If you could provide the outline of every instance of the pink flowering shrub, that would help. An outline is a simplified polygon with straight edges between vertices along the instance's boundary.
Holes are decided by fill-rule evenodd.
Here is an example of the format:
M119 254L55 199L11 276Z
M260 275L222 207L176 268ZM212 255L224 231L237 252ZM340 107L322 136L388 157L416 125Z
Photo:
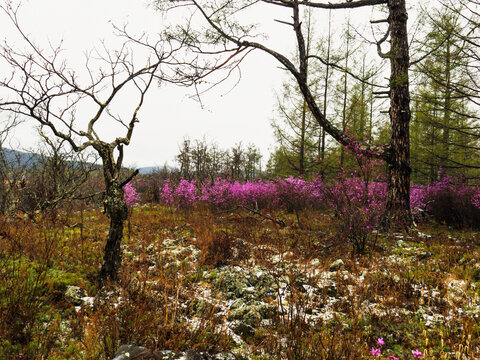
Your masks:
M190 181L183 179L178 183L178 185L171 189L171 196L169 200L171 204L173 204L178 207L183 208L188 208L194 205L200 198L198 192L197 186L195 180Z
M124 198L128 207L134 207L140 200L140 198L136 190L132 185L131 183L127 183L123 188L124 192Z
M171 186L169 178L162 183L164 184L159 187L160 196L159 194L159 201L164 204L168 206L174 206L175 201L174 196L174 188Z
M195 182L183 179L176 183L166 179L159 188L159 201L167 206L186 208L193 206L199 202L204 203L215 209L230 209L240 205L258 209L269 208L280 208L289 212L300 211L306 208L321 209L333 209L340 227L340 233L359 250L362 250L371 231L377 228L385 210L386 184L380 177L370 180L375 174L374 162L363 162L363 168L355 172L343 173L334 181L325 182L318 178L309 181L299 178L289 177L285 179L265 180L242 182L219 178L201 185ZM480 190L476 187L465 184L450 177L446 177L440 181L428 186L412 184L410 199L413 215L419 219L427 214L440 222L459 227L480 227Z
M426 186L414 184L411 185L410 194L410 202L412 214L415 216L417 216L424 212L426 206L425 202Z
M378 227L385 209L385 200L386 187L385 183L377 182L373 182L369 184L358 178L350 178L344 179L340 177L337 181L324 188L325 196L334 212L337 219L336 224L339 232L353 248L355 252L360 253L364 251L372 231Z
M379 160L366 158L362 154L357 152L356 159L358 166L358 170L350 171L348 175L343 168L337 179L337 180L324 187L326 198L334 212L337 219L336 224L338 231L347 242L351 244L354 252L360 253L364 251L373 231L378 228L385 210L386 186L385 182L381 181L381 172L378 171L382 164Z
M204 184L200 191L200 200L207 203L214 208L232 208L237 205L249 206L257 208L271 207L276 205L275 187L272 183L260 181L242 183L238 181L233 182L229 180L219 178L210 183Z
M205 202L214 208L225 209L232 208L239 205L255 208L283 208L288 211L301 210L308 206L318 206L322 195L320 186L321 181L317 179L309 182L291 177L286 179L277 179L273 181L251 181L242 183L238 181L233 182L227 179L219 178L210 183L205 183L199 188L194 181L181 180L178 185L174 185L169 181L165 181L160 188L160 201L168 206L181 207L191 206L197 202Z
M478 187L464 183L460 179L449 176L444 176L441 180L436 182L431 185L426 187L423 197L426 211L437 221L458 228L476 228L480 227L480 208L479 203L480 195L480 191Z
M227 208L233 206L235 196L233 192L234 183L225 179L218 178L214 180L214 182L209 184L205 184L200 191L200 198L204 201L209 202L216 207L221 208ZM235 192L238 192L238 189L235 189Z
M285 179L277 179L275 182L275 188L278 204L289 212L301 210L308 207L311 208L321 206L323 198L323 194L322 190L323 184L320 178L317 178L311 181L306 181L300 178L295 178L291 176Z

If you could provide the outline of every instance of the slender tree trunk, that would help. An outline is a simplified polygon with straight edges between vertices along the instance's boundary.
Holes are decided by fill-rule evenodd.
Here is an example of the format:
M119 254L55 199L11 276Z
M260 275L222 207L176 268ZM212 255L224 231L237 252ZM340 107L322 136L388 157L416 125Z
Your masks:
M388 170L387 205L387 225L395 227L408 227L412 222L410 206L410 175L411 171L410 162L409 126L411 115L410 111L409 80L408 70L409 66L409 50L407 32L407 13L405 0L390 0L388 4L390 13L389 19L391 35L391 49L390 53L391 67L390 92L391 106L390 110L391 128L391 137L389 147L389 155L387 160Z
M450 121L451 115L452 97L452 93L451 74L452 70L451 61L452 63L451 44L450 39L448 39L447 42L445 65L445 93L444 106L443 129L442 139L443 143L443 152L442 156L441 165L445 173L447 170L449 164L450 154Z
M362 141L364 141L366 137L369 141L369 136L365 135L366 123L366 109L365 111L366 105L366 86L365 82L361 82L361 98L360 102L361 106L360 111L360 117L359 136L360 136ZM366 59L364 55L362 65L362 79L366 79L366 65L365 63Z
M327 61L326 69L324 86L323 103L323 112L326 117L327 115L327 104L329 84L330 66L331 38L331 15L332 11L330 9L329 14L328 36L327 47L327 57L326 61ZM325 168L324 159L325 161L325 146L326 134L325 130L322 126L321 129L320 155L322 165L322 176Z
M306 143L305 145L306 139L306 119L308 108L305 100L303 100L302 111L302 115L301 130L300 139L299 160L299 167L298 171L300 176L306 175L305 174L305 151Z
M369 119L369 130L368 139L369 139L368 143L371 145L373 142L373 110L374 100L374 96L373 83L370 87L370 95Z
M437 106L438 105L434 104L432 118L429 125L430 133L430 154L428 158L429 159L429 163L430 183L434 183L437 179L438 175L438 161L435 156L436 151L438 134L437 135L438 117L438 111ZM438 90L435 86L434 92L433 99L435 99L435 104L438 97Z
M349 54L350 48L349 50L350 42L350 17L348 20L347 29L346 56L345 60L345 64L343 96L342 123L342 132L345 133L347 126L347 117L346 113L348 94L348 74L347 74L349 62L350 52ZM345 147L341 146L340 165L342 169L344 165L345 151Z
M306 169L305 153L306 151L306 139L307 121L308 105L304 97L303 99L302 108L301 132L300 136L299 163L299 175L301 176L305 175ZM310 55L311 37L312 30L311 17L311 9L308 12L308 20L307 32L306 55L308 56ZM306 60L305 65L305 73L306 77L305 80L308 84L308 60Z

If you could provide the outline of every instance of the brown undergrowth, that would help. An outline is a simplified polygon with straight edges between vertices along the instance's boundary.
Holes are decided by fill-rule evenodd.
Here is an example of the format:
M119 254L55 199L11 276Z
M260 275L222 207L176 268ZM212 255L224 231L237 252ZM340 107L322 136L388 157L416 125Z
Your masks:
M480 267L478 259L480 242L478 234L451 230L442 226L427 224L409 234L374 234L363 255L354 254L342 234L335 233L334 218L326 212L305 211L297 215L273 210L261 212L279 222L243 209L218 212L205 208L184 211L153 206L134 208L126 228L120 282L99 291L94 282L101 263L104 240L108 226L107 219L95 209L60 213L56 221L0 220L0 359L110 359L121 344L134 343L155 350L199 350L211 357L218 353L236 359L368 359L378 337L384 339L383 358L412 359L412 350L420 350L427 359L472 359L480 357L479 324ZM228 298L237 290L226 282L230 269L238 279L250 279L232 301ZM82 299L78 304L65 293L74 285L83 290ZM335 260L343 260L338 270L329 268ZM248 305L260 313L241 312ZM239 301L245 302L244 307L233 309Z

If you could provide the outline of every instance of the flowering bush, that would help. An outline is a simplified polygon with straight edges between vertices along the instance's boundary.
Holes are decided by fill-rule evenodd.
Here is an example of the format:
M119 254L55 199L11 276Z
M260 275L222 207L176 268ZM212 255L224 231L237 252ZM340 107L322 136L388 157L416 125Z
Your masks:
M374 181L370 181L372 163L366 163L360 172L343 173L334 181L324 182L319 178L308 181L300 178L289 177L285 179L265 180L242 182L219 178L199 186L194 180L190 181L183 179L176 184L167 179L159 188L160 202L166 205L181 208L188 208L199 202L205 203L213 208L226 209L240 205L255 208L282 208L289 212L312 208L319 209L327 207L333 209L338 219L341 233L360 250L363 246L369 233L378 226L385 209L386 183L377 177ZM468 185L450 177L445 177L441 180L429 186L412 184L410 199L413 215L429 214L437 221L460 227L480 227L480 190L476 187Z
M222 209L231 208L238 205L248 206L256 208L270 208L279 207L284 208L288 211L300 210L308 206L318 206L321 201L321 181L318 179L311 181L307 181L291 177L286 179L277 179L274 181L252 181L241 183L237 181L233 182L227 179L219 178L210 183L206 183L199 188L194 181L181 180L178 185L172 185L170 181L166 180L160 188L160 198L163 203L170 206L181 207L190 206L197 202L201 201L206 203L213 207Z
M438 222L459 228L469 227L470 228L478 228L480 225L480 191L477 187L464 183L460 179L445 175L442 179L425 188L423 199L426 211Z
M175 190L175 198L179 201L178 205L181 207L190 207L200 199L197 193L197 186L195 180L189 181L182 179L176 187Z
M237 205L260 207L271 207L277 205L277 201L275 193L275 187L273 183L260 181L241 183L237 181L233 182L229 180L219 178L210 183L202 186L200 199L215 208L231 208Z
M181 180L178 185L172 185L170 181L166 180L160 188L160 201L167 205L177 207L185 207L194 205L197 202L205 202L215 208L230 208L236 205L268 207L276 204L276 197L274 193L274 187L272 183L263 181L241 183L237 181L233 182L225 179L218 178L211 183L206 183L199 188L194 181Z
M339 231L343 236L353 247L354 251L360 253L364 251L368 240L373 230L377 228L385 211L386 185L381 178L381 174L378 170L382 166L382 162L378 160L365 157L362 153L355 148L349 148L356 153L355 158L359 168L348 173L343 168L336 181L323 188L330 205L333 209L338 220L336 223Z
M123 187L124 191L124 198L128 207L132 207L136 205L140 200L140 198L136 191L136 189L130 184L132 183L128 183Z
M357 178L339 178L337 181L324 188L326 198L330 205L333 209L338 220L336 223L339 231L353 247L355 252L363 252L372 231L378 227L385 209L385 202L386 184L378 182L366 183L361 179Z
M301 210L307 207L317 207L322 204L323 196L322 190L323 184L320 178L317 178L311 181L306 181L300 178L295 178L291 176L285 179L277 179L275 183L276 191L276 195L278 200L278 204L290 212Z

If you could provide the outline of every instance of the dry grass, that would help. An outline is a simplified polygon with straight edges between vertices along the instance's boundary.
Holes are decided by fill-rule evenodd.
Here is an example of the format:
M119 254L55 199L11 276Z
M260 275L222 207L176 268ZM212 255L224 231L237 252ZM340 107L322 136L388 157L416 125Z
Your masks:
M60 214L56 222L0 221L0 359L110 359L121 344L134 343L156 350L170 349L175 350L195 349L211 355L232 353L235 359L357 359L373 357L368 354L378 337L385 338L384 359L393 354L401 359L412 359L412 349L419 349L430 359L472 359L480 357L480 285L480 236L471 232L455 232L443 227L429 225L419 230L432 236L404 235L403 244L398 243L398 234L379 234L373 236L364 255L353 255L341 235L334 232L334 219L327 214L310 211L300 213L300 223L295 215L269 211L269 216L284 221L287 227L243 210L216 213L204 208L183 212L160 207L145 206L134 210L127 226L120 284L98 291L95 285L95 275L101 263L103 243L108 226L106 218L94 209ZM254 318L248 332L232 332L233 304L226 299L224 272L226 268L248 274L262 269L271 287L261 301L263 318ZM92 300L94 305L75 306L64 293L70 285L80 286ZM329 273L329 265L338 258L345 263L341 270Z

